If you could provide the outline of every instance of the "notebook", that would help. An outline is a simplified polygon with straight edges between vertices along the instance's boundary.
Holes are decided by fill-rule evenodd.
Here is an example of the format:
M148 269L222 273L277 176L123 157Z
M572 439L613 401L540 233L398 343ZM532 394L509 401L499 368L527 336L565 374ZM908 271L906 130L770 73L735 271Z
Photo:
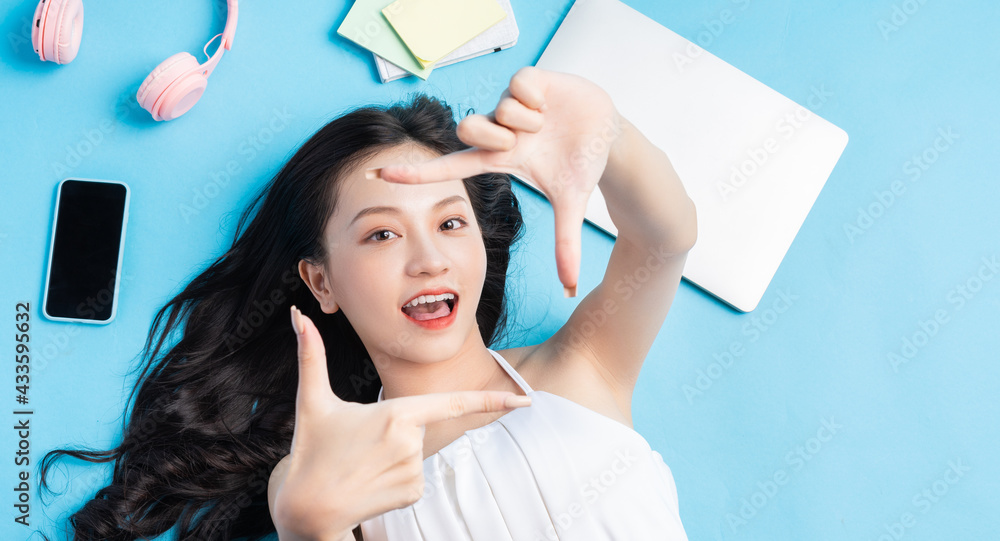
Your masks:
M509 0L497 0L498 4L502 7L507 15L502 20L434 64L433 68L438 68L491 53L507 49L515 45L519 35L519 30ZM385 83L411 75L409 71L405 70L375 53L373 54L381 82Z
M438 61L507 16L496 0L396 0L381 10L386 19L424 69L430 67Z
M610 94L618 110L652 142L665 151L697 208L699 239L687 258L683 277L738 310L748 312L755 309L848 142L846 132L618 0L576 0L536 65L541 68L576 74L594 81ZM618 235L598 187L589 201L586 219L613 236ZM821 88L809 101L816 108L827 96ZM537 190L528 179L518 180Z

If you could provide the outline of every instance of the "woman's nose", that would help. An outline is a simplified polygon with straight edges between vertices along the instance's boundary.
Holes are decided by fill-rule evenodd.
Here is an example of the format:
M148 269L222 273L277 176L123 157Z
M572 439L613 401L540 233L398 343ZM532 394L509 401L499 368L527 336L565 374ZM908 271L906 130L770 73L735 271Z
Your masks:
M409 237L411 241L409 248L409 259L407 265L407 273L414 276L421 274L436 275L448 269L449 260L432 235L411 234Z

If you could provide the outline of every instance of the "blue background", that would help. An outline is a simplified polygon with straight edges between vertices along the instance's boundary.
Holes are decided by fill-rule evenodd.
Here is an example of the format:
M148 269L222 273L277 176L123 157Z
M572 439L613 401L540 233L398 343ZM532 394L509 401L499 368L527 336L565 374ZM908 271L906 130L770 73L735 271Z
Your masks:
M740 315L685 281L642 371L633 402L634 425L664 457L677 482L682 520L691 539L907 539L918 540L998 538L998 367L1000 282L984 262L1000 257L996 134L1000 57L996 3L900 0L697 2L626 0L629 4L801 104L819 87L833 95L816 112L847 131L851 141L755 312ZM141 350L153 313L229 243L237 212L304 140L327 121L358 104L391 102L415 91L432 92L460 108L489 112L515 70L536 61L572 2L566 0L512 0L521 35L513 49L434 71L427 83L412 78L381 85L369 54L335 34L350 5L346 1L248 2L242 8L233 49L224 56L199 104L180 120L156 124L134 101L139 83L156 64L177 51L197 52L225 24L223 2L88 2L82 50L71 65L42 64L32 51L28 31L34 3L3 0L0 52L0 146L4 168L0 213L0 309L5 417L14 421L14 308L19 300L32 304L31 452L35 462L51 448L68 445L112 446L119 431L135 357ZM55 323L39 318L56 183L68 176L125 180L133 189L118 319L106 327ZM556 331L580 300L563 298L555 270L551 207L535 192L517 185L529 227L512 267L512 292L520 299L513 345L537 343ZM106 482L110 468L65 462L54 479L62 495L40 504L33 479L31 522L61 539L67 514ZM6 428L0 450L0 539L22 539L29 531L13 523L16 433ZM588 224L583 239L582 298L602 277L614 241ZM931 152L941 129L958 135L945 152ZM878 199L896 180L906 189L886 207ZM947 322L921 337L923 325L942 311ZM915 170L913 159L925 153L934 163ZM239 169L230 179L219 175L231 160Z

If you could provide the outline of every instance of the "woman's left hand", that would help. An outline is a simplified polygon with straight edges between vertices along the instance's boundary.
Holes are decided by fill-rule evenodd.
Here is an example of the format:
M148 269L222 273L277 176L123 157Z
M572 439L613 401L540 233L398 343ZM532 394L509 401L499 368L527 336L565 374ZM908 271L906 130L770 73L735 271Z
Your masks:
M608 94L595 84L579 76L524 67L514 75L493 112L488 115L476 114L465 117L457 126L458 137L473 148L449 154L423 163L385 166L379 173L385 181L403 183L421 183L460 179L489 172L509 173L530 180L542 191L553 206L555 225L557 270L568 296L575 296L580 262L582 225L588 200L604 171L613 145L621 132L622 121Z

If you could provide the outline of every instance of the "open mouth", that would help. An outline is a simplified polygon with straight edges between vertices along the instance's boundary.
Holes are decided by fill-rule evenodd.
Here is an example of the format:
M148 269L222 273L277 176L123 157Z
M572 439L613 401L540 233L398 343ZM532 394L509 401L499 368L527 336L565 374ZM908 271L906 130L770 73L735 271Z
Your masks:
M436 295L421 296L404 306L400 309L406 316L415 321L427 321L448 318L453 315L456 304L457 306L458 295L451 293Z

